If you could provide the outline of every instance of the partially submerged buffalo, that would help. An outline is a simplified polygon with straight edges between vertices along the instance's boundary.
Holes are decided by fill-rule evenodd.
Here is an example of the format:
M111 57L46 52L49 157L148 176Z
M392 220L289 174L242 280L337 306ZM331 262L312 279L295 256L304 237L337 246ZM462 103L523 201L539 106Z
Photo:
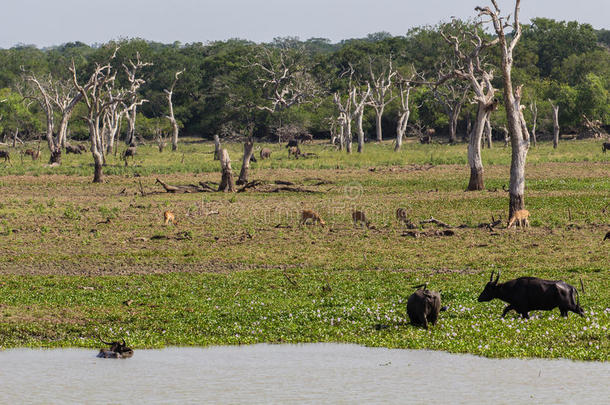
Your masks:
M584 316L584 312L579 303L578 293L576 288L562 281L546 280L534 277L522 277L498 284L500 274L499 270L495 280L493 280L494 271L492 271L489 281L480 295L478 299L479 302L485 302L490 301L495 298L501 299L509 304L503 311L502 318L511 310L515 310L524 318L529 319L528 312L534 310L551 310L558 307L562 316L567 317L569 310L581 316Z
M427 289L426 284L414 287L416 288L424 288L416 290L409 298L407 304L407 313L410 319L411 324L418 325L423 325L427 330L429 322L433 325L436 324L441 307L441 300L440 293L433 291Z
M123 338L122 343L118 342L106 342L100 339L102 343L109 345L111 347L108 349L100 349L100 350L97 356L99 358L129 358L133 356L133 350L127 346L125 341Z

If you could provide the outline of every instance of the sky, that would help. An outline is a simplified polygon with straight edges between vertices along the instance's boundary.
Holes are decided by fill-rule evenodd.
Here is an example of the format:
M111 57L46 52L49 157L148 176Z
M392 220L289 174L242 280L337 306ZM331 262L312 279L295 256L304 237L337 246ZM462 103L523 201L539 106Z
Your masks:
M491 5L491 0L251 0L8 0L2 0L2 19L0 26L0 48L9 48L20 43L44 47L79 41L89 44L102 43L121 38L138 38L165 43L178 41L182 43L203 42L238 38L261 42L271 41L275 37L296 36L303 40L314 37L327 38L334 42L344 39L365 37L369 33L386 31L393 35L403 35L412 27L436 24L441 21L449 21L453 16L463 19L475 17L474 7ZM522 22L528 22L531 17L545 17L560 20L576 20L582 23L590 23L596 28L610 29L610 0L581 0L577 2L562 0L522 0L521 9ZM503 14L513 13L514 0L498 0Z

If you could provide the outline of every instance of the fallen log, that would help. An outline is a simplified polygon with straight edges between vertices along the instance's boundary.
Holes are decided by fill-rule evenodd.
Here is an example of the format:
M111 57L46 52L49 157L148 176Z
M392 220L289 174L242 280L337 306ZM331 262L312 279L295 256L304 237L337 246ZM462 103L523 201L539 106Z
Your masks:
M200 183L199 185L192 184L188 185L177 185L179 186L170 185L164 182L157 178L155 183L159 183L164 188L166 192L171 193L189 193L208 192L215 191L214 189L204 183Z
M435 217L430 217L429 219L420 221L420 224L434 223L434 224L447 228L452 228L454 227L450 225L434 218Z

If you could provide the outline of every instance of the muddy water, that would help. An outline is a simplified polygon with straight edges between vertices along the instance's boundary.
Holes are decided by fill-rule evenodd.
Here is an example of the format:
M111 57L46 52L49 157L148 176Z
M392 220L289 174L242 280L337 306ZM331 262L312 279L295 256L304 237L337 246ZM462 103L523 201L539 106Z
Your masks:
M610 364L559 360L498 360L428 351L394 350L335 344L308 344L304 345L260 345L233 347L189 348L171 348L160 350L136 350L133 358L124 360L95 358L96 351L79 349L34 350L24 349L0 351L0 403L252 403L497 403L568 403L607 404L610 399Z

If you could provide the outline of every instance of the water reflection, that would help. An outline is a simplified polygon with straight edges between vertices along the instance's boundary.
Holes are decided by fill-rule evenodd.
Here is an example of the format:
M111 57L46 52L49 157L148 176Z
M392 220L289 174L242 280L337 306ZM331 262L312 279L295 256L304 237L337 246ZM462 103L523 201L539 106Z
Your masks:
M493 403L606 403L610 397L610 364L595 362L575 362L563 360L498 360L428 351L395 350L336 344L308 344L304 345L277 345L229 346L205 348L169 348L161 350L137 350L133 358L126 360L98 359L96 350L70 349L39 350L23 349L0 351L0 403L203 403L284 403L289 402L324 403Z

